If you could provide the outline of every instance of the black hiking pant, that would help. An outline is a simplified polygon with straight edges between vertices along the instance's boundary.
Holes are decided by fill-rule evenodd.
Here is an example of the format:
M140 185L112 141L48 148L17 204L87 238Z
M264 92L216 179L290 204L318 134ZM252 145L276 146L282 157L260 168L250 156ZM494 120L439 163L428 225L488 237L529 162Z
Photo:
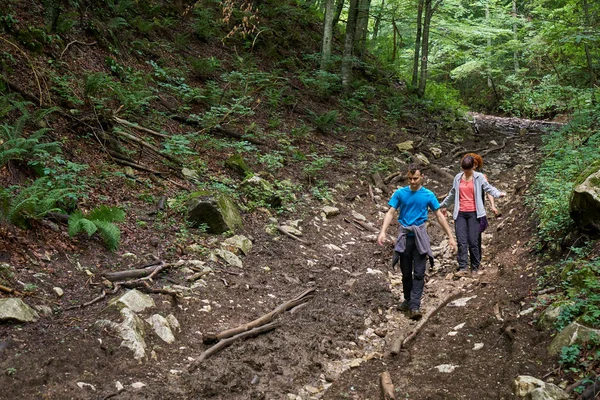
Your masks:
M480 253L480 226L479 221L475 212L459 212L455 222L455 231L458 248L457 260L458 259L459 270L466 270L469 265L469 260L472 269L476 271L479 267L481 258Z
M405 300L408 304L410 310L415 310L420 308L421 300L424 288L424 280L426 268L427 254L420 254L416 247L414 236L406 236L406 247L405 252L400 253L400 267L402 274L403 293Z

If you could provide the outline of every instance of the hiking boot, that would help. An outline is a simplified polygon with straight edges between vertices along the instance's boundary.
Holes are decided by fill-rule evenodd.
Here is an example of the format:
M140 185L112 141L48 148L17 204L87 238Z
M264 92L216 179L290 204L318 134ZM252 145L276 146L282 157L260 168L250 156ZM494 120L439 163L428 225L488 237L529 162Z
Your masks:
M456 273L455 275L458 277L463 277L468 275L468 270L465 268L460 268Z
M422 318L422 314L419 309L413 309L409 311L409 318L416 321L420 320Z
M398 310L402 312L405 312L409 310L409 306L407 301L403 301L402 303L398 305Z
M477 268L473 268L471 269L471 273L473 276L477 276L479 272L479 269Z

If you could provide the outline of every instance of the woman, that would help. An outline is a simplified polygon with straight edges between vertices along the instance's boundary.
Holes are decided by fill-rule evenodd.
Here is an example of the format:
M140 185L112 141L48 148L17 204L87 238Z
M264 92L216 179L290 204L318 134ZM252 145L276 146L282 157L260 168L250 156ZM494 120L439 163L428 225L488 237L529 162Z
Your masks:
M455 222L455 232L458 245L458 256L459 272L467 272L470 258L471 272L477 273L480 263L479 239L481 218L486 216L485 208L483 202L483 192L487 193L496 198L507 195L488 183L483 174L474 171L475 161L472 155L466 155L461 162L462 171L454 177L453 186L448 195L441 203L441 207L444 213L447 207L454 203L453 218Z

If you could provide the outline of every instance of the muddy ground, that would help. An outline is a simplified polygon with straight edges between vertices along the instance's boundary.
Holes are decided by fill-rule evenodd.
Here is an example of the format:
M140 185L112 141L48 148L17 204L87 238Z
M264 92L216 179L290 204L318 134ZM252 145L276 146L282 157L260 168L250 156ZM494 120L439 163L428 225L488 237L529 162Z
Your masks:
M94 323L100 319L121 320L118 310L107 306L110 296L88 307L65 310L70 306L82 304L101 294L101 272L125 270L143 265L157 258L169 263L207 257L185 250L194 242L211 249L224 239L181 228L168 212L147 224L135 223L154 206L130 208L120 250L114 254L104 253L98 241L82 238L72 243L61 226L58 233L43 227L36 233L8 232L4 240L11 249L28 248L2 256L13 264L11 283L34 283L37 289L24 299L31 305L49 305L54 312L29 325L0 324L0 341L9 344L0 357L0 399L378 399L380 372L389 370L398 398L423 399L512 399L511 383L517 375L547 376L556 367L544 352L551 337L533 326L539 310L532 310L539 263L530 247L533 228L524 200L535 169L541 135L510 135L487 131L458 144L439 136L424 136L424 147L439 146L444 154L433 162L451 174L458 172L458 159L451 154L458 150L501 148L484 156L489 181L509 194L497 202L503 217L492 219L484 240L484 262L481 276L455 277L456 263L443 246L443 234L433 221L429 230L439 254L434 268L429 270L423 308L426 317L418 324L396 309L401 299L401 275L390 268L392 245L381 247L374 242L375 233L354 222L357 211L373 226L379 228L390 194L374 194L361 160L346 157L329 174L339 215L325 219L321 210L324 204L307 197L292 214L274 215L265 210L245 215L242 233L253 241L252 253L242 258L244 267L215 266L215 272L205 277L206 286L176 298L162 294L152 294L157 307L141 316L173 314L182 326L174 344L166 344L150 331L146 337L147 357L137 362L115 333ZM192 373L187 368L209 347L201 341L208 333L217 332L254 320L308 288L316 289L305 305L278 316L279 328L254 338L237 342L208 358ZM396 137L380 143L366 141L346 142L354 156L366 151L376 160L381 153L392 160L395 156L388 151L398 141ZM279 221L300 220L303 242L264 231L274 217ZM452 184L444 175L428 169L426 185L442 198ZM175 268L154 279L154 288L186 284L185 276ZM389 355L389 343L399 335L407 336L420 329L395 358ZM126 185L116 179L101 190L120 193L121 201L131 201ZM339 139L321 136L318 140L328 149ZM51 289L59 285L66 293L59 299ZM455 367L451 372L440 372L436 367L445 364ZM464 307L456 307L451 301L470 298Z

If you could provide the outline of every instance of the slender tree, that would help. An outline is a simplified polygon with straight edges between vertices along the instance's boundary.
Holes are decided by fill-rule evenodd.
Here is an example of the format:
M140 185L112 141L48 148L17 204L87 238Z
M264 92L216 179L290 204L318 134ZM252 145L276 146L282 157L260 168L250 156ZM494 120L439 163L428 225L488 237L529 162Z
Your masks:
M331 52L333 31L334 3L335 0L326 0L325 7L325 13L323 35L322 48L322 52L320 68L321 70L325 70L330 60Z
M341 68L341 79L344 92L348 91L351 80L352 64L355 35L358 10L358 0L350 0L349 7L344 46L344 50Z
M371 2L371 0L359 0L356 29L355 38L356 48L356 52L359 57L362 58L366 49L366 43L368 28L369 17Z
M333 25L334 27L337 26L338 22L339 22L340 18L345 2L344 0L336 0L335 8L335 12L333 20Z
M416 89L418 82L419 65L420 55L421 42L422 28L422 16L424 5L425 0L418 0L418 6L416 24L415 51L414 49L413 62L412 87Z
M385 0L382 0L381 5L379 9L379 11L375 19L372 36L373 41L377 39L379 32L381 22L384 9L385 9Z
M439 5L441 4L442 0L438 0L434 5L432 0L425 0L425 16L423 24L423 30L421 52L421 67L419 83L417 94L420 97L424 96L426 87L429 50L429 38L431 22L432 17Z

